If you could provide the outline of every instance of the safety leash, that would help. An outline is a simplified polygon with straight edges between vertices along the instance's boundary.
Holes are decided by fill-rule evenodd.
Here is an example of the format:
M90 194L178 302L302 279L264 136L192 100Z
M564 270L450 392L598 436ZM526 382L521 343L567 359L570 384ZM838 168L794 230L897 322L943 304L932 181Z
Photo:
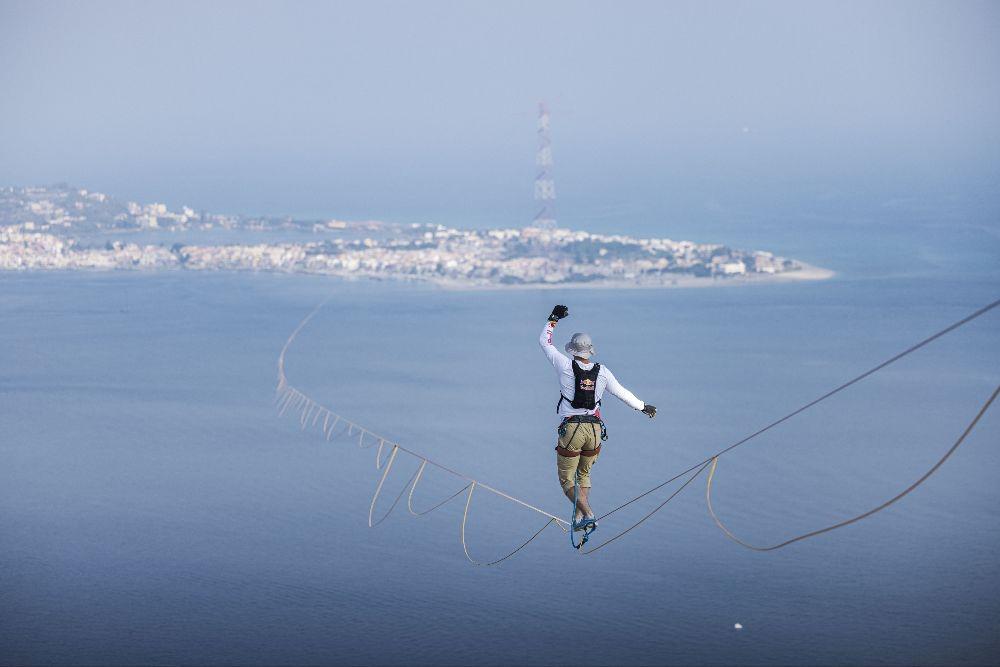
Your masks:
M595 524L590 524L585 527L583 531L583 535L578 545L575 539L575 533L577 505L579 489L579 471L575 472L574 487L574 495L569 533L571 541L571 545L577 550L581 549L588 541L590 536L595 530Z

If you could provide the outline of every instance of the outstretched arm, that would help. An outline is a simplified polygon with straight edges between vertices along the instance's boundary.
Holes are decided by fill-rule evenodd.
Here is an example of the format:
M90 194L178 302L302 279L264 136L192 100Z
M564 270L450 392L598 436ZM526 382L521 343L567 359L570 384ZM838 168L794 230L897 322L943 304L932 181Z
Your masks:
M569 363L569 359L565 355L558 351L552 343L552 335L557 322L564 317L568 316L568 310L565 306L557 305L553 310L540 335L539 343L549 361L557 368L561 368Z
M639 399L630 391L619 383L611 371L605 368L607 376L607 391L634 409L641 411L652 419L656 413L656 407L646 403Z

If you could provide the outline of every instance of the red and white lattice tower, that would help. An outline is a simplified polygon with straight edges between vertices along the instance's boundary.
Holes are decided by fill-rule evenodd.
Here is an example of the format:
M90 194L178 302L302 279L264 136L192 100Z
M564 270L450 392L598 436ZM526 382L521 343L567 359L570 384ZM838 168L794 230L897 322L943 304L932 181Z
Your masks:
M550 229L555 227L556 223L554 210L555 192L554 182L551 171L553 162L552 157L551 140L549 135L550 121L549 111L543 101L539 106L538 124L537 128L538 144L536 159L538 170L534 184L534 200L541 202L541 208L534 218L533 227Z

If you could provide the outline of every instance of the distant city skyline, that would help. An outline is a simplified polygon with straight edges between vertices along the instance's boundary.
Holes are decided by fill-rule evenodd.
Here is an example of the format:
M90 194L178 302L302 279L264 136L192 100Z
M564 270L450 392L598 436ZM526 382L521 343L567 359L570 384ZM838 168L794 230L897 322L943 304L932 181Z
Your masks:
M666 287L730 284L730 280L824 280L834 273L768 252L676 239L591 234L585 231L556 228L551 218L536 219L533 226L485 230L456 229L442 225L394 225L377 221L295 220L290 218L238 217L195 211L188 206L174 212L162 203L123 202L105 193L70 187L0 188L0 271L99 270L155 271L176 269L293 272L343 277L429 281L455 288L515 286Z

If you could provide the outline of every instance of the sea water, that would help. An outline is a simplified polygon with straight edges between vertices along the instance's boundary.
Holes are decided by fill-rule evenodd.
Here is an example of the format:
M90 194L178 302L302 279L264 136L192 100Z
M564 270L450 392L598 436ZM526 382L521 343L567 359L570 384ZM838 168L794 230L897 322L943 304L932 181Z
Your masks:
M469 565L459 541L464 494L422 519L410 517L403 503L374 531L366 523L377 479L376 452L345 438L330 442L273 406L277 356L291 330L322 300L330 299L289 348L285 369L292 384L353 420L428 457L560 516L570 515L554 470L556 380L536 341L553 303L569 304L571 316L556 329L557 345L576 330L592 333L599 355L625 386L660 409L653 422L608 396L604 411L610 437L594 470L593 505L602 514L1000 296L996 234L924 235L918 244L901 231L876 259L844 231L837 242L802 244L797 256L840 272L830 281L700 289L449 291L424 286L267 274L161 273L5 274L0 284L0 662L59 664L213 663L466 664L922 664L995 663L1000 657L1000 576L997 472L1000 466L1000 406L994 406L955 454L931 479L896 505L859 524L769 553L751 552L725 538L706 514L704 474L637 529L588 557L574 552L565 533L551 526L517 556L492 569ZM712 497L721 518L744 540L767 545L864 511L897 493L925 472L958 437L1000 380L1000 312L994 311L721 458ZM474 559L497 559L543 526L546 518L478 489L472 500L466 538ZM637 522L678 487L677 481L602 521L591 546ZM461 489L467 482L429 467L413 499L418 511ZM419 461L401 453L386 480L376 519L413 475Z

